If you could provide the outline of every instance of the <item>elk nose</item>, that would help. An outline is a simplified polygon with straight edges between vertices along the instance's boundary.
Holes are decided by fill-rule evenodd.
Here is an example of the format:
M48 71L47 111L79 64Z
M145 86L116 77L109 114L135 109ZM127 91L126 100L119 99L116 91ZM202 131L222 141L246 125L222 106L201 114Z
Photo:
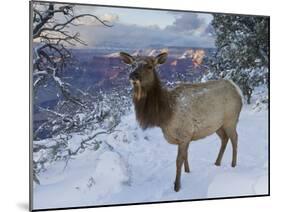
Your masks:
M130 72L129 79L134 80L138 80L139 78L139 74L136 72L132 72L131 74Z

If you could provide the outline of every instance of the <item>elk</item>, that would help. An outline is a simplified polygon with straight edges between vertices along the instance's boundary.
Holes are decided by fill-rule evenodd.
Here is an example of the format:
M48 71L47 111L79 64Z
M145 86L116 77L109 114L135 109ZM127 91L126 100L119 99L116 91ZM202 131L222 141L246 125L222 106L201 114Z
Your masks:
M231 81L222 79L201 83L193 84L183 83L170 90L162 86L156 70L157 66L165 62L168 54L165 52L161 53L155 57L151 56L136 56L134 57L129 54L124 52L120 52L120 57L123 62L131 66L131 71L129 75L129 79L133 87L133 103L135 108L136 118L140 126L144 129L151 127L160 127L167 142L178 146L178 151L176 161L176 176L174 186L176 192L180 190L180 186L181 171L183 164L185 172L190 172L188 160L188 148L191 141L195 141L201 139L214 133L218 135L221 141L221 146L216 160L215 165L220 166L222 158L226 148L229 138L232 145L232 167L236 167L237 157L237 149L238 135L236 129L240 112L242 108L242 96L239 87Z

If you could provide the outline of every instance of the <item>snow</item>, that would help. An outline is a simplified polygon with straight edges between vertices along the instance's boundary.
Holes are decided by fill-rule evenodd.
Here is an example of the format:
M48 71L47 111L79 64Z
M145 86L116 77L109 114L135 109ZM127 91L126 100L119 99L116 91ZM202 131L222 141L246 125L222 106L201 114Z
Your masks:
M191 58L194 52L195 51L191 49L187 49L179 58L178 56L178 59L182 59Z
M115 52L105 55L105 57L112 58L119 58L120 56L120 52Z
M152 49L149 53L148 56L155 56L157 51L156 49Z
M252 99L251 97L252 104L252 108L253 110L259 112L257 111L268 109L268 94L266 85L261 85L257 87L256 87L252 94Z
M53 162L42 172L38 176L41 184L34 187L34 209L59 207L88 206L111 204L194 199L198 199L229 196L240 196L264 194L268 194L268 114L266 109L258 112L253 111L250 106L244 105L238 125L239 142L238 147L238 164L236 168L231 168L231 156L232 150L229 142L220 167L214 165L220 146L219 138L215 135L210 136L202 140L191 143L189 150L189 162L191 173L182 173L181 182L181 190L175 193L173 189L176 165L176 159L177 149L175 145L168 144L165 140L159 127L142 131L136 122L134 112L123 117L115 132L109 135L102 135L98 138L101 143L100 148L93 150L88 149L69 160L67 165L62 161ZM69 142L75 147L82 139L82 135L77 134L73 135ZM44 140L45 144L54 141L50 140Z

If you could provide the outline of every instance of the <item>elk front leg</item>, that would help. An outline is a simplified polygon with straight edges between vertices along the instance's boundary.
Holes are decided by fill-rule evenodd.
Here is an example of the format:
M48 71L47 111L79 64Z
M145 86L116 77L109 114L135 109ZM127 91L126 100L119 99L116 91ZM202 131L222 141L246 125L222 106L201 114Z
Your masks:
M179 144L178 145L178 151L176 163L176 175L174 189L177 193L180 189L180 185L181 171L184 160L185 161L187 149L186 150L188 143L181 143Z

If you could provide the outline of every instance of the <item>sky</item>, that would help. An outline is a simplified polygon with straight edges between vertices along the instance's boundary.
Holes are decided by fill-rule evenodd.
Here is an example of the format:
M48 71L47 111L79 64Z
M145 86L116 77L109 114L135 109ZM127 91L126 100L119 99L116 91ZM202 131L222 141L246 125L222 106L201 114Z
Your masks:
M154 10L119 8L95 6L75 5L74 10L76 15L87 13L97 15L101 20L106 20L111 23L112 27L106 27L89 17L79 19L79 26L71 27L74 32L79 32L82 40L83 40L89 45L86 47L105 46L110 46L134 48L143 48L153 46L164 46L201 47L214 47L214 38L210 24L212 20L212 14L203 13L179 12Z

